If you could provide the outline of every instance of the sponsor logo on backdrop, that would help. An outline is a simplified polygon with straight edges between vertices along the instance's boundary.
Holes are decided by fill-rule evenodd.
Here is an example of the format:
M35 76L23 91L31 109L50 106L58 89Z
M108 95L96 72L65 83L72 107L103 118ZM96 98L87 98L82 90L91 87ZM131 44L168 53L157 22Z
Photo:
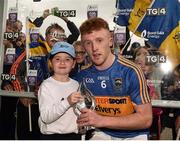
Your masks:
M154 32L151 31L143 30L142 34L141 32L141 37L142 37L146 40L151 39L149 38L159 39L161 35L162 36L165 34L164 31L152 31Z
M159 15L166 15L166 8L147 8L146 13L148 15L154 16Z
M11 74L1 74L1 80L7 80L11 81L12 80L16 80L16 76Z
M147 55L146 58L146 62L149 63L153 64L156 63L166 63L166 56L164 55Z
M121 16L129 16L132 11L132 9L117 9L116 15Z

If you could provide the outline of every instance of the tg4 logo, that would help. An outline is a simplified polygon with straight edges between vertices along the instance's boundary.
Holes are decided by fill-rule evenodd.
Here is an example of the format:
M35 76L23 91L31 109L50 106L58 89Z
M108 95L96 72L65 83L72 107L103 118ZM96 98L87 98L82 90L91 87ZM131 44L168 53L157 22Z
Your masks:
M156 63L166 63L166 56L164 55L147 55L146 58L146 62L149 63L153 64Z

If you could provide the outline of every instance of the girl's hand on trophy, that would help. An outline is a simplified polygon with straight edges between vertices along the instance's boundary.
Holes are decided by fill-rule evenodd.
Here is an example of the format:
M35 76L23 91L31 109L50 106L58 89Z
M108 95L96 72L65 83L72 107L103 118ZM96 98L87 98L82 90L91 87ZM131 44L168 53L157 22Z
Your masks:
M70 105L71 106L72 106L77 103L84 100L85 99L81 96L80 92L72 92L74 93L70 93L72 94L68 96L67 99Z
M81 115L78 117L77 122L79 127L86 126L101 127L101 124L102 116L97 113L95 113L97 112L90 109L84 108L82 109L81 110Z

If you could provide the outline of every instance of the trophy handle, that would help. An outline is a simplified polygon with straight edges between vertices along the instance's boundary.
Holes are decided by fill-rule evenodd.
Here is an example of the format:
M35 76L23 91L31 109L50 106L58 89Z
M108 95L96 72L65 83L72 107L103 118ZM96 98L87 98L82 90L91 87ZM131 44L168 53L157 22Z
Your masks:
M84 95L86 107L93 110L95 109L95 105L96 105L95 101L95 97L94 96L88 88L87 88L85 83L83 82L85 81L81 82L80 86L80 90L83 97Z
M87 108L93 110L94 110L96 105L94 96L93 95L91 92L86 86L84 82L84 81L80 83L78 88L77 91L80 91L81 95L84 97L84 101L81 101L76 104L74 108L74 110L76 114L76 115L80 115L81 114L80 111L82 108Z
M79 102L75 104L74 109L75 114L78 116L80 116L81 112L79 111L83 108L87 108L93 110L94 110L96 105L94 96L93 95L91 92L86 86L84 82L81 82L77 90L78 91L80 91L82 96L84 97L84 100ZM91 129L91 127L89 126L85 126L80 128L79 129L79 133L81 134L85 134L87 130Z

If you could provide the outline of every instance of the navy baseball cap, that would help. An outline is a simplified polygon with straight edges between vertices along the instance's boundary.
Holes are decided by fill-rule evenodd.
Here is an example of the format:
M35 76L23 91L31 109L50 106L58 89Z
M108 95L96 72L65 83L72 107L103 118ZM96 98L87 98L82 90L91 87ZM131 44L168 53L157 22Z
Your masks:
M49 54L49 56L50 58L56 54L58 53L62 53L61 52L69 54L72 58L75 58L75 50L73 46L73 45L70 44L66 42L56 42L53 47Z

